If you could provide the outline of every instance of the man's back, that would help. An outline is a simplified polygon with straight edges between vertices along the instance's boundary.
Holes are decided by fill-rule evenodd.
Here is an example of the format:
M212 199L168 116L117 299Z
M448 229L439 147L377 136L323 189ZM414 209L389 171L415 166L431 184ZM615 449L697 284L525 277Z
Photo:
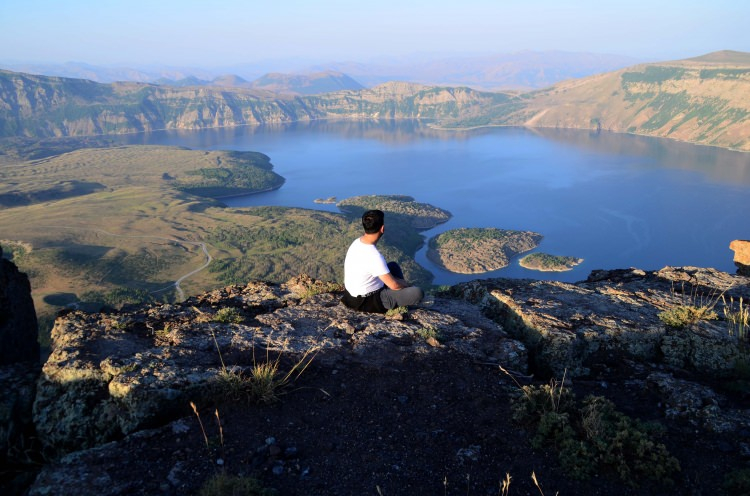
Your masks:
M377 249L375 245L363 243L361 239L357 238L350 246L347 253L344 265L344 285L351 295L356 296L362 296L382 288L384 284L378 277L389 272L387 265L384 258Z

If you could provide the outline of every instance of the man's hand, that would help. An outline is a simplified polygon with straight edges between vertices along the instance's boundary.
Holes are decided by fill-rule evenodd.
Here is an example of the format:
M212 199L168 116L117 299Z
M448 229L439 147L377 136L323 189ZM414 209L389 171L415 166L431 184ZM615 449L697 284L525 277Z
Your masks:
M379 277L384 284L391 290L399 290L408 287L408 284L403 279L397 278L390 273L388 273L383 275Z

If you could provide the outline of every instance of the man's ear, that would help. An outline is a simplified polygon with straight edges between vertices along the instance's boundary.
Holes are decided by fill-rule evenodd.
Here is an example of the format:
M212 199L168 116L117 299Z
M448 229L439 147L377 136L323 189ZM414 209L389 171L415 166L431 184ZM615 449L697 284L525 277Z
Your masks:
M380 229L380 233L383 234L384 234L384 227L386 226L382 225Z

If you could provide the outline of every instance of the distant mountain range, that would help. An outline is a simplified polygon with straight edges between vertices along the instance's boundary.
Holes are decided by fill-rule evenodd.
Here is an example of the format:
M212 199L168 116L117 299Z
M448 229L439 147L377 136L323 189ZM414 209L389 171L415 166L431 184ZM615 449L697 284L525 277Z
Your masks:
M626 67L644 61L622 56L571 52L547 51L541 52L525 51L511 54L498 54L485 56L391 60L378 63L334 62L304 67L289 71L265 70L259 65L249 65L223 69L219 72L193 68L114 68L74 62L63 64L44 64L0 63L0 68L16 72L41 75L87 79L99 83L128 82L156 83L175 86L196 85L245 86L254 84L289 93L308 94L319 85L326 91L337 89L357 89L374 86L391 81L409 81L428 85L461 86L490 90L543 88L565 79L578 78ZM353 85L340 80L336 89L320 82L321 74L337 74L353 79ZM317 82L298 81L309 79Z
M110 83L120 81L151 83L162 81L167 81L171 82L193 78L197 81L212 80L216 75L209 71L193 68L159 68L153 69L99 66L80 62L68 62L63 64L15 63L0 63L0 68L12 71L30 74L83 79L101 83Z
M564 80L589 76L630 66L644 61L628 57L613 55L555 51L525 51L517 53L485 56L443 58L420 62L407 61L400 63L362 64L358 63L335 63L315 67L345 73L368 87L391 81L407 81L430 85L453 86L467 86L475 89L490 90L523 90L543 88Z
M251 82L245 80L235 75L224 75L209 81L191 77L173 81L166 79L160 79L157 84L177 87L198 86L205 86L229 88L244 88L261 90L280 95L312 95L332 92L340 90L356 90L365 89L362 85L345 74L333 71L326 71L304 75L300 74L294 75L275 73L269 73Z
M352 119L428 119L443 127L464 127L495 125L587 129L642 134L750 151L750 53L724 51L686 60L639 65L583 78L563 81L544 89L526 92L487 92L464 87L430 86L414 83L392 82L365 89L349 89L355 83L343 74L330 72L314 77L270 75L250 83L236 78L220 78L205 85L191 84L187 86L135 83L100 84L88 80L30 75L0 70L0 136L52 137L137 132L161 129L189 129L339 118ZM329 87L345 89L309 95Z

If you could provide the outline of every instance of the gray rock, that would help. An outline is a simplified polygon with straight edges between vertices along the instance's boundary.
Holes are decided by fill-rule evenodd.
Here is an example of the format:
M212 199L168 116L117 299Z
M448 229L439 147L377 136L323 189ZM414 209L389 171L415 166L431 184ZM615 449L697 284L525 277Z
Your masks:
M35 362L24 362L0 367L0 463L5 459L6 454L11 446L22 442L22 438L32 429L32 420L31 415L36 389L36 382L39 375L40 365Z
M452 293L480 307L486 315L502 325L507 332L524 343L536 358L534 367L541 372L557 376L586 376L593 364L620 363L624 360L662 363L674 368L687 368L718 377L731 375L743 355L738 339L729 332L727 323L722 317L722 309L729 298L749 297L750 278L709 269L689 267L677 268L668 267L657 272L646 272L637 269L595 272L585 281L573 284L560 282L507 279L486 279L457 285L452 288ZM666 326L659 318L660 313L676 305L712 305L720 319L698 322L686 328L677 329Z
M430 309L416 309L401 321L386 319L383 315L354 312L339 303L340 293L325 292L303 299L307 287L321 285L316 281L301 276L283 285L260 283L224 288L190 299L183 304L155 306L117 314L88 314L73 312L58 318L52 331L52 353L43 368L34 405L34 418L39 438L45 446L66 452L93 447L155 425L183 416L190 401L198 402L210 394L225 367L241 372L251 369L255 360L280 355L293 360L315 352L315 360L334 365L340 362L364 363L384 367L401 362L413 354L456 352L525 373L527 360L525 345L509 338L500 325L483 315L475 306L463 301L437 300ZM226 307L238 308L245 319L240 323L220 323L215 320L216 311ZM416 332L428 326L439 332L442 342L440 347L431 347Z
M0 366L20 362L39 362L39 348L37 338L38 332L36 315L31 294L31 289L28 277L19 271L15 264L6 259L2 258L2 250L0 247L0 344Z
M661 397L666 418L683 420L695 425L716 433L724 433L737 432L750 427L750 410L724 409L720 405L725 402L722 397L709 387L690 381L678 379L667 373L653 373L648 376L648 383L657 390Z
M36 381L40 371L37 321L32 298L30 284L27 276L19 271L13 263L2 257L2 249L0 246L0 344L0 413L0 466L4 466L12 451L25 449L28 437L33 433L32 410L36 388Z
M748 353L728 331L722 308L730 298L750 300L750 278L709 269L668 267L658 271L627 270L595 271L587 280L575 284L545 281L493 279L454 285L451 297L435 297L429 306L413 309L400 320L354 312L339 304L339 293L305 276L281 285L257 282L224 288L189 299L183 304L148 307L113 315L91 315L75 312L59 317L53 330L53 350L40 378L33 412L39 436L45 446L73 454L45 467L31 490L32 495L63 493L72 488L83 494L121 494L145 492L144 481L114 483L107 479L107 460L120 464L120 453L136 452L160 432L182 438L193 419L185 405L211 394L221 370L248 371L255 361L280 354L293 360L313 350L316 362L336 373L363 364L376 368L393 368L420 355L459 354L476 362L476 368L494 364L519 374L528 374L530 355L534 360L532 371L569 378L585 376L592 368L604 365L630 370L630 376L592 381L610 387L649 387L657 392L664 421L686 423L693 428L724 436L727 451L741 453L750 427L750 411L728 407L726 399L700 380L731 375L737 362ZM668 328L659 318L659 313L676 305L704 300L714 305L719 319L699 322L682 329ZM177 461L157 481L177 494L189 476ZM224 307L236 307L244 319L238 323L216 323L215 314ZM292 456L270 436L256 453ZM455 457L468 463L481 454L479 446L466 443ZM439 337L439 346L432 346L417 332L432 328ZM393 405L409 406L413 401L407 396L396 396ZM460 377L454 384L458 396L466 394ZM284 472L294 465L274 464L270 470ZM319 449L332 451L335 445L323 441ZM310 469L298 467L302 479ZM167 425L161 429L149 430L153 425Z

